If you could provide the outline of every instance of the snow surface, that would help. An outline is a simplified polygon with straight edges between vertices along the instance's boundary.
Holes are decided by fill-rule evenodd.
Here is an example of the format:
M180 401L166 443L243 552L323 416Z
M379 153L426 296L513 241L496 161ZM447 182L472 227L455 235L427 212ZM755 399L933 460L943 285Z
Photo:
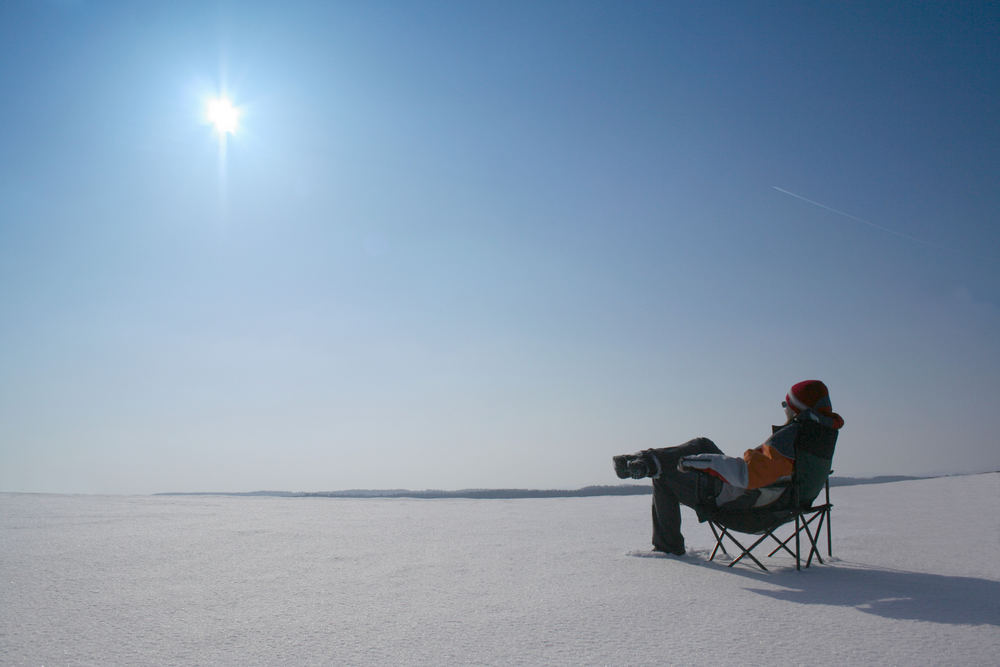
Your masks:
M3 664L444 665L842 664L993 665L1000 650L1000 473L834 488L834 561L796 573L790 558L775 557L771 573L705 561L712 534L685 509L685 532L691 554L683 558L655 557L649 551L649 496L502 500L458 500L0 495L0 660Z

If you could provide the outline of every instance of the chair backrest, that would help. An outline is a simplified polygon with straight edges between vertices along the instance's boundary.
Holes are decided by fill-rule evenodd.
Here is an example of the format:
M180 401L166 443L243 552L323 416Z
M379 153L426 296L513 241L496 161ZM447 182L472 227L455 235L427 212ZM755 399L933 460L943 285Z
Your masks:
M803 419L795 443L796 455L795 470L793 476L793 485L796 497L796 504L801 508L809 507L824 487L831 471L832 460L838 436L838 430L808 419Z

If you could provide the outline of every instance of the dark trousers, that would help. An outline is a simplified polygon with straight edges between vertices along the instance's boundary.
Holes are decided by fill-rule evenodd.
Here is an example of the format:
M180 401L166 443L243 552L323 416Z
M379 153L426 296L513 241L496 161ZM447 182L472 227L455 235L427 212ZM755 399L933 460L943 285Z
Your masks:
M713 494L708 484L711 480L701 473L677 471L678 460L685 456L708 453L722 454L721 450L708 438L696 438L678 446L647 450L642 453L654 456L660 464L660 475L653 480L652 522L653 528L652 544L655 550L678 554L685 553L684 539L681 530L680 503L692 507L705 503Z

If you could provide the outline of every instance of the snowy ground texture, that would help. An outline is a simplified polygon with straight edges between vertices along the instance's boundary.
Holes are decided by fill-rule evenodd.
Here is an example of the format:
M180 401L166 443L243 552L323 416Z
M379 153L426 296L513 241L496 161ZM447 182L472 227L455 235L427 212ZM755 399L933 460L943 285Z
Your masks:
M707 562L711 533L685 513L689 555L681 559L650 556L648 496L510 500L392 500L196 497L123 497L0 495L0 663L7 665L214 665L496 665L809 664L994 665L1000 648L1000 473L834 488L834 561L796 573L790 558L773 558L771 573Z

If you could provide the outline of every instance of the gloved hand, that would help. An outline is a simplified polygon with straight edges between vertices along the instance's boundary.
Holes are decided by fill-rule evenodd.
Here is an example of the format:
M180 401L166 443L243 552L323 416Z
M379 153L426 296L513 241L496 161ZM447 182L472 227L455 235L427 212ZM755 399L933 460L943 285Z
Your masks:
M679 472L704 472L719 478L724 482L736 487L746 489L749 485L749 473L747 463L741 458L727 456L723 454L705 453L681 457L677 464Z

